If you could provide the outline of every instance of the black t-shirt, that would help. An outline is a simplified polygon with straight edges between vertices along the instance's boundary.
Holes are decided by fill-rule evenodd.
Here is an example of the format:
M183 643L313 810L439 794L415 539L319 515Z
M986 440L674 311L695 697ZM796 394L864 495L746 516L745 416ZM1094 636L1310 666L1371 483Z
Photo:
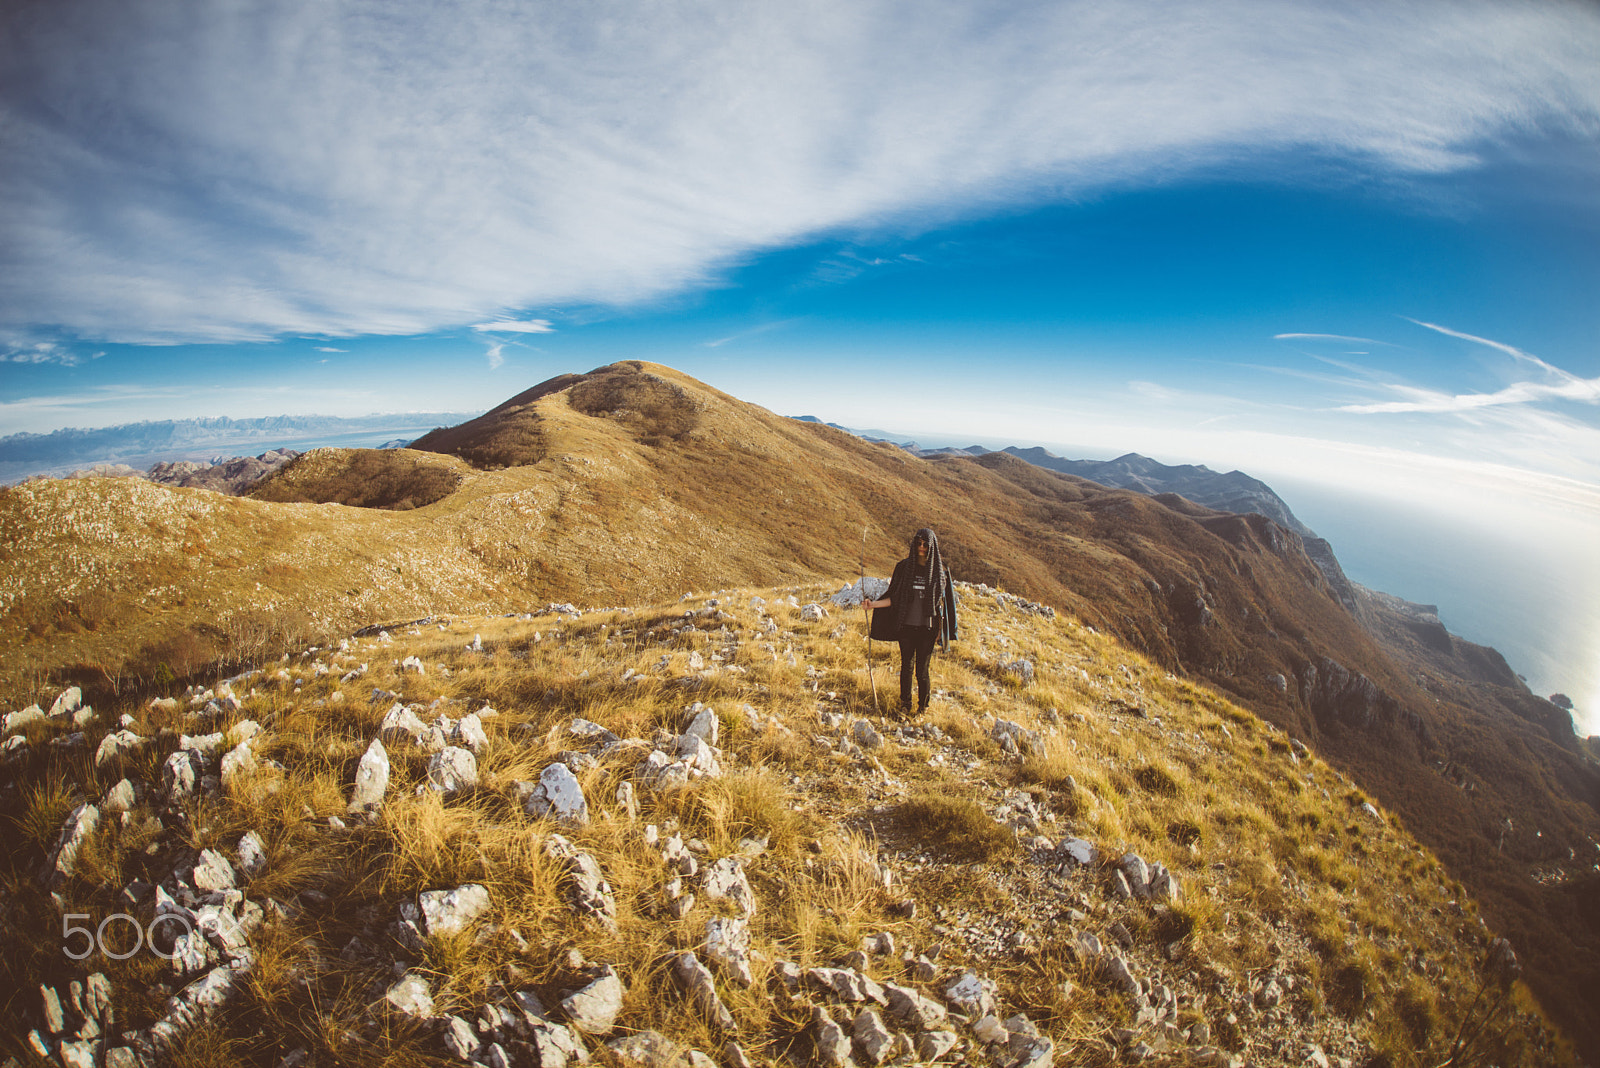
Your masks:
M926 574L918 574L911 579L911 601L903 620L903 626L927 627L932 625L931 599L928 592Z

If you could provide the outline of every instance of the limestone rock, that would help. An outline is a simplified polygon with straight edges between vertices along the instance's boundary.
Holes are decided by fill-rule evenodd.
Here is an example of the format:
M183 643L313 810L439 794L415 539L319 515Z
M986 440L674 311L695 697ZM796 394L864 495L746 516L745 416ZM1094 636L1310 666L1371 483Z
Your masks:
M172 753L163 765L163 788L169 803L173 805L180 805L194 796L204 768L201 755L197 751L185 749Z
M147 743L146 739L128 730L123 729L105 736L97 750L95 758L96 766L101 767L114 760L126 756L130 756Z
M236 874L230 862L222 854L210 849L202 851L194 867L191 879L194 886L202 892L211 892L234 889L236 881Z
M607 966L601 976L568 996L561 1002L561 1006L574 1027L588 1034L602 1035L610 1032L621 1009L625 988L615 969Z
M130 811L136 803L136 795L132 782L125 777L108 790L100 807L103 814L108 815L113 815Z
M80 687L72 686L62 691L54 701L48 714L51 719L66 717L77 711L82 705L82 693Z
M993 981L979 977L976 973L969 971L964 973L949 985L944 992L947 1003L970 1016L980 1016L992 1014L996 1007L995 993L997 988Z
M801 608L800 619L807 622L816 622L826 620L829 612L821 605L816 603L809 603Z
M923 1031L939 1028L947 1022L947 1013L945 1007L913 988L885 983L883 988L887 999L887 1006L890 1017L903 1025Z
M359 813L381 805L389 784L391 766L386 749L380 739L374 739L360 760L348 808L349 813Z
M428 733L428 727L411 709L400 703L396 702L386 714L380 725L379 737L392 743L409 741L414 743Z
M958 1035L948 1030L933 1030L918 1034L914 1042L917 1057L924 1062L932 1062L938 1060L955 1047L959 1040Z
M389 1004L396 1010L406 1015L419 1019L428 1019L434 1016L434 1005L429 984L423 976L415 973L409 973L387 988L385 997Z
M3 721L3 733L9 734L15 731L19 731L29 723L44 719L46 713L36 704L19 711L6 714Z
M688 711L692 715L682 734L700 737L707 745L715 747L718 743L720 728L720 721L715 711L710 707L697 702Z
M466 930L471 923L490 908L490 896L486 888L479 884L467 884L451 890L428 891L417 894L417 903L422 922L422 929L429 937L451 934Z
M565 837L553 834L546 840L545 849L547 855L558 861L566 872L570 885L570 898L576 912L599 920L606 928L616 929L616 903L610 887L603 877L601 869L592 856L579 850Z
M71 876L75 870L77 858L83 844L97 828L100 814L96 805L83 804L76 807L66 819L54 850L48 862L52 870L60 877Z
M452 746L435 753L430 759L427 776L428 788L449 795L465 792L478 785L477 761L470 750Z
M754 982L750 966L751 936L747 919L717 917L708 921L705 943L706 956L719 966L734 981L747 988Z
M254 770L258 767L257 761L248 741L243 741L222 757L220 768L221 780L225 786L238 776Z
M820 1007L812 1007L812 1023L810 1031L814 1048L814 1064L820 1068L847 1068L851 1063L851 1041L841 1027Z
M624 1065L640 1068L686 1068L687 1062L684 1052L679 1045L652 1029L608 1041L607 1046Z
M674 977L689 999L697 1007L708 1022L726 1032L731 1032L736 1029L736 1022L718 995L712 975L692 952L684 952L675 957L673 971Z
M883 736L866 719L858 719L853 725L851 735L853 741L863 749L874 750L882 748L884 744Z
M675 761L665 753L655 749L636 769L635 775L643 784L661 792L666 792L687 786L689 778L689 768L687 764Z
M856 971L842 968L812 968L805 973L806 978L815 985L830 991L842 1000L853 1002L872 1001L879 1004L886 1004L887 1000L884 987Z
M710 900L729 900L739 907L746 918L754 915L757 909L756 900L740 859L735 857L728 857L716 862L706 873L703 884L704 891Z
M1062 840L1057 849L1058 855L1078 865L1085 866L1093 865L1098 860L1098 851L1093 844L1084 839L1068 837Z
M859 1063L876 1066L881 1064L891 1056L895 1047L894 1036L884 1024L877 1012L867 1007L855 1016L852 1031L853 1047L858 1055Z
M455 738L457 743L469 749L477 756L482 756L489 748L489 739L483 727L479 714L473 713L462 718L455 726Z
M548 765L541 774L540 779L525 803L524 808L528 815L538 818L546 817L581 826L589 821L589 809L581 787L567 764L558 762Z

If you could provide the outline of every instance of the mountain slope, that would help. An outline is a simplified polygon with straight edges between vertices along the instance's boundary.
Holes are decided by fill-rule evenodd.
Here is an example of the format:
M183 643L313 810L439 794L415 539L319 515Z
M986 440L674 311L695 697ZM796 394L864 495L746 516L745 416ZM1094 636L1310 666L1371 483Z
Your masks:
M385 512L326 503L285 505L105 480L30 483L0 495L0 597L5 689L25 705L52 674L113 685L134 675L149 678L307 633L343 633L376 620L535 606L558 600L600 605L675 598L686 590L838 579L866 568L885 575L916 527L936 526L956 577L1006 588L1116 636L1166 670L1209 681L1316 748L1406 818L1537 964L1534 987L1576 1032L1600 1016L1600 932L1590 926L1593 842L1600 837L1593 761L1539 719L1537 700L1503 677L1426 664L1351 611L1352 592L1329 582L1300 536L1260 515L1222 514L1171 494L1150 497L1047 470L1006 454L925 459L818 424L781 418L661 366L630 361L541 384L480 418L413 443L470 460L451 494L408 512ZM338 468L338 456L310 454L299 463Z
M961 584L967 637L933 665L938 695L919 723L874 715L859 612L801 607L827 587L748 588L615 610L433 620L312 648L209 687L32 722L5 760L0 811L23 830L0 862L0 996L21 1057L28 1027L45 1043L88 1025L74 981L115 1009L109 1046L169 1051L173 1065L308 1063L546 1065L648 1033L736 1064L830 1063L822 1051L852 1046L861 1065L894 1044L903 1063L956 1062L982 1068L1147 1061L1217 1066L1318 1063L1429 1068L1455 1053L1459 1063L1560 1064L1561 1052L1520 989L1484 966L1504 958L1437 860L1326 761L1208 689L1177 679L1103 635L1002 592ZM128 925L204 930L217 932L145 953L128 945ZM1466 1049L1453 1048L1463 1022L1494 1007L1500 1021ZM50 852L59 829L84 828L82 800L105 812L66 852ZM41 1012L58 990L65 1012Z

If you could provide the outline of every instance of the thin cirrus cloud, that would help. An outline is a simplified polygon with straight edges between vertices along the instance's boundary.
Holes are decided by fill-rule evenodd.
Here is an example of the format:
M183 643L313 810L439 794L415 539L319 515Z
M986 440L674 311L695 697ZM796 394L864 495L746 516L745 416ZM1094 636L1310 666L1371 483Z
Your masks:
M1341 405L1338 410L1357 414L1408 413L1455 413L1557 400L1589 404L1600 403L1600 377L1587 379L1572 374L1510 344L1455 330L1441 325L1414 319L1408 321L1440 334L1497 350L1540 371L1544 381L1522 380L1491 392L1456 393L1392 383L1386 387L1402 399L1374 403Z
M555 330L550 320L535 319L533 320L503 320L474 324L471 329L479 332L500 333L549 333Z
M0 52L0 335L158 343L421 333L471 324L487 333L544 331L528 309L636 302L711 283L742 258L840 228L903 218L950 218L1004 201L1031 202L1233 162L1319 154L1390 175L1431 175L1475 167L1500 146L1541 134L1589 136L1600 127L1600 13L1585 5L1411 2L1359 7L1305 2L977 3L822 0L791 5L597 4L439 5L423 0L267 5L249 18L209 5L66 0L9 9ZM479 323L484 308L504 309L501 323Z

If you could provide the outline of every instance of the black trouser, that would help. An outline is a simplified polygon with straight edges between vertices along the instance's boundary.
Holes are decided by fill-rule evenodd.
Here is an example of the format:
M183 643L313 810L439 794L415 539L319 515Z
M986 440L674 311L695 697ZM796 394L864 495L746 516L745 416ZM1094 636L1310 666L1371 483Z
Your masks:
M898 640L900 648L900 693L902 706L910 708L912 693L912 673L914 664L918 691L918 712L927 708L931 694L929 664L937 633L935 627L915 627L903 626L899 632Z

